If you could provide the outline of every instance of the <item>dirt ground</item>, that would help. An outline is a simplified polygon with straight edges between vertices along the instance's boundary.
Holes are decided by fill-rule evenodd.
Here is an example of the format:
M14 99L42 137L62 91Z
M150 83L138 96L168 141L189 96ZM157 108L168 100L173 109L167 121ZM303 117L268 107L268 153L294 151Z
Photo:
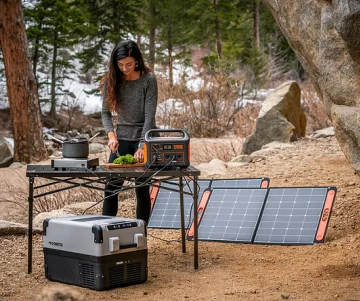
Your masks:
M148 229L148 279L145 283L101 292L79 287L47 281L44 275L42 243L42 235L34 235L33 270L32 274L27 274L27 236L0 236L0 301L25 300L34 300L43 290L59 289L64 292L68 289L76 291L87 300L285 300L360 300L360 179L349 166L334 137L315 140L306 139L293 143L294 147L279 149L268 155L265 160L260 160L245 167L231 168L227 175L215 176L220 178L270 177L270 187L317 186L337 186L337 193L325 243L316 245L300 246L283 246L209 242L199 241L199 268L196 272L193 267L193 243L187 240L187 253L182 253L180 241L180 231L170 230ZM5 179L20 185L19 177L25 173L25 168L15 170L5 169L0 170L0 188ZM0 204L0 219L16 220L16 208L9 208L9 204ZM123 216L122 207L117 216ZM128 205L134 207L133 201Z

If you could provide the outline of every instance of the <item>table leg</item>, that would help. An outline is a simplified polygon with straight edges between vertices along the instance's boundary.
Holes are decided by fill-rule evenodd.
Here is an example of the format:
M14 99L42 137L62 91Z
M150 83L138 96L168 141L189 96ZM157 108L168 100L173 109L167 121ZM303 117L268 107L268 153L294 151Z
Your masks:
M183 185L183 178L181 177L179 177L179 183L180 201L180 206L181 224L181 228L182 246L182 252L184 253L186 252L185 233L185 225L184 208L184 204Z
M28 200L29 204L28 213L28 273L29 275L32 271L32 249L33 221L33 203L34 197L33 199L34 182L34 178L30 177L29 180L29 195Z
M198 189L197 184L198 186L197 180L197 176L194 177L193 186L193 197L194 217L193 221L194 229L194 269L197 270L198 268L198 211Z

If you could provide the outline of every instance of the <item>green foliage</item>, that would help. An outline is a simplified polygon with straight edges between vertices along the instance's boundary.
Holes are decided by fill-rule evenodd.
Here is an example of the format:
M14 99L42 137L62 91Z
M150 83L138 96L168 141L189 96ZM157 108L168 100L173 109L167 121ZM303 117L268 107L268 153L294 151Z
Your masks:
M74 60L74 54L73 47L84 33L82 26L84 22L84 15L81 9L70 2L59 0L41 0L35 7L24 9L24 13L27 24L27 35L29 40L34 72L37 79L39 92L40 95L39 100L43 99L42 95L47 95L49 90L51 90L50 100L52 107L56 105L58 92L64 90L63 85L63 81L76 72L76 70L72 63ZM38 72L42 72L44 77L48 80L38 81Z
M137 163L137 162L133 155L129 154L125 154L127 155L121 156L117 158L112 162L115 164L133 164Z
M76 5L83 8L86 20L84 26L86 33L83 38L83 49L77 56L80 60L83 66L81 72L87 72L92 69L96 70L98 66L104 63L109 55L109 49L121 40L129 38L129 34L135 35L139 29L139 23L141 9L145 2L141 0L106 0L102 1L92 0L75 0Z

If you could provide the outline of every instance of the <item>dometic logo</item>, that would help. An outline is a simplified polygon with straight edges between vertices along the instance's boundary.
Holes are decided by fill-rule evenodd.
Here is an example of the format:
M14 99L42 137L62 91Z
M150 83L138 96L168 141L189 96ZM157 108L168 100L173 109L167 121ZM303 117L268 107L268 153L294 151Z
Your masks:
M49 244L53 246L63 247L63 243L57 242L55 242L49 241Z

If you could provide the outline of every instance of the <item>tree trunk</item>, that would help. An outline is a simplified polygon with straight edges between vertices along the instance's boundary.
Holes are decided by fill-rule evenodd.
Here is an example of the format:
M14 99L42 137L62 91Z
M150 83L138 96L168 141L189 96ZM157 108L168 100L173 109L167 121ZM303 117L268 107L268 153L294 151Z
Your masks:
M139 47L140 48L141 48L142 38L143 22L143 11L141 14L141 17L139 21L139 28L137 38L137 43Z
M216 42L218 58L221 59L222 57L222 44L220 26L220 21L218 15L218 0L214 0L213 4L215 15L216 15L215 20L216 41Z
M36 81L38 85L37 74L36 75L37 68L37 64L39 60L39 50L40 36L41 35L37 34L35 39L34 52L32 58L33 66L33 70L36 80ZM42 19L41 19L38 25L37 29L40 33L42 29Z
M149 7L149 11L151 18L149 34L149 65L150 69L154 70L155 62L155 41L156 27L155 23L156 15L156 10L155 5L151 2L150 1Z
M45 159L46 155L46 150L43 143L42 126L40 116L40 109L38 101L37 90L35 78L32 70L22 8L20 0L9 0L5 1L0 1L0 42L3 54L8 96L10 108L10 115L12 122L14 141L14 161L30 163L32 161L39 161Z
M173 51L173 46L171 42L172 34L171 28L171 24L169 21L168 26L168 48L168 58L169 76L169 83L170 87L173 87L173 55L172 57Z
M58 34L56 30L54 33L53 57L52 60L51 85L51 103L50 116L54 117L55 119L56 115L56 71L57 65L56 67L57 55L57 46Z
M260 19L259 8L260 4L258 0L256 0L254 3L254 8L253 31L254 29L253 35L255 47L259 50L260 46Z

